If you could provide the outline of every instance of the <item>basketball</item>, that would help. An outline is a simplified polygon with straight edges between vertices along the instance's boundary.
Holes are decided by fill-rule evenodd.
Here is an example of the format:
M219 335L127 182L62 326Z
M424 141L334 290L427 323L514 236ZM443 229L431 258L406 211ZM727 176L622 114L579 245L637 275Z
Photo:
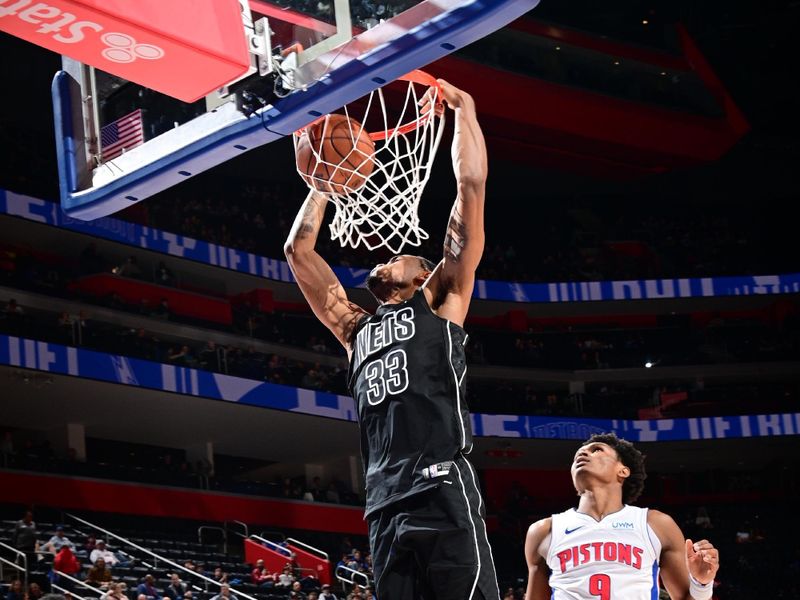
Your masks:
M361 188L375 167L373 157L375 150L374 143L359 121L340 114L331 114L301 131L296 146L296 158L298 171L306 182L315 189L321 192L333 193L341 196Z

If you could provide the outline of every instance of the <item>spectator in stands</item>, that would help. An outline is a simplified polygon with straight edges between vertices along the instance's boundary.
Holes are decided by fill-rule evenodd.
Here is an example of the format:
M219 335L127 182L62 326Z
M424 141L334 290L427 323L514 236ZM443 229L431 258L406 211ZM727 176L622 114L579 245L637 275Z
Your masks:
M295 577L292 573L292 569L291 565L287 564L283 569L281 573L277 575L276 580L275 587L278 588L286 589L286 590L290 589L295 581Z
M341 503L341 498L336 486L335 482L331 481L325 493L325 501L338 504Z
M75 548L74 544L66 537L63 526L57 526L55 534L48 541L44 546L44 550L58 554L62 547L68 546L73 552Z
M349 550L342 553L341 559L338 562L336 566L337 568L340 567L350 568L349 564L351 560L350 552Z
M16 578L10 585L9 590L6 596L6 600L24 600L24 590L22 581Z
M158 305L155 309L152 314L154 317L166 320L169 320L171 316L171 312L169 306L168 300L162 297Z
M214 341L207 340L205 345L198 355L200 369L201 368L207 370L218 372L220 369L219 359L216 345Z
M298 581L293 581L291 589L289 598L300 600L307 600L307 595L303 592L301 583Z
M89 570L86 577L86 583L107 591L112 580L112 575L110 570L106 566L106 564L103 558L97 558L93 565Z
M307 596L307 600L318 600L319 596L318 592L312 590L308 592Z
M700 506L697 510L697 514L695 519L695 523L699 528L704 529L713 529L713 525L707 510L705 506Z
M236 600L237 597L230 591L230 586L227 584L222 584L219 594L214 596L209 600Z
M177 573L173 573L169 576L171 580L164 592L164 596L173 600L181 600L184 596L187 590L186 584L183 583Z
M39 584L35 582L31 582L28 588L27 596L27 600L40 600L45 595Z
M301 387L316 389L324 389L328 383L328 379L321 367L320 363L315 363L312 368L309 369L303 377L301 381Z
M71 544L63 544L54 559L53 566L53 572L51 575L51 581L54 583L60 580L58 572L74 577L81 571L81 565L74 553L73 553Z
M22 316L24 313L24 311L14 298L10 298L4 310L5 315L18 316Z
M72 316L66 311L62 311L58 318L58 323L59 337L62 342L70 345L75 343L74 330L74 322Z
M197 460L196 460L193 466L193 473L197 478L201 489L210 489L210 480L214 473L213 466L210 461L202 458Z
M255 585L267 588L272 588L275 584L275 576L265 568L263 559L258 559L255 566L251 572L251 582Z
M93 563L92 555L91 557L92 552L96 549L97 543L95 536L89 535L86 540L83 546L83 550Z
M152 574L147 574L137 588L137 592L140 600L142 595L145 597L144 600L161 600L162 596L154 586L155 580Z
M168 362L186 367L192 367L196 366L197 362L192 352L191 348L187 345L183 345L178 351L172 349L168 354L167 358Z
M120 276L138 279L141 279L142 275L142 271L138 264L138 259L134 256L129 256L123 264L112 270L112 272Z
M5 328L8 333L15 334L24 333L22 329L25 324L25 315L24 311L14 298L11 298L4 309L2 314L0 317L4 319L6 323Z
M37 531L35 522L33 520L33 512L29 510L24 513L23 518L16 523L12 537L12 545L19 550L25 553L27 560L27 568L32 570L36 563L36 541Z
M308 490L312 497L313 501L320 502L324 501L324 495L321 482L320 477L317 476L313 478L312 483Z
M156 270L155 280L157 284L167 286L174 286L175 280L174 274L172 272L165 264L163 261L160 261Z
M321 589L321 593L318 600L338 600L336 596L332 591L330 584L327 583L322 585Z
M364 562L362 555L360 551L355 548L352 553L352 557L348 566L352 569L358 571L366 571L366 565Z
M224 572L221 567L216 567L213 573L212 578L219 583L228 583L228 573Z
M296 579L300 579L302 575L301 574L301 566L297 560L297 556L295 552L289 552L289 559L287 565L292 568L292 573Z
M107 592L102 596L101 596L100 600L128 600L126 593L128 588L124 582L117 582L110 585Z
M347 600L364 600L364 591L362 587L358 584L354 584L353 589L347 597Z
M89 558L90 562L96 564L98 559L102 559L107 567L113 568L119 561L118 560L114 553L107 549L105 541L101 539L96 541L96 548L90 552Z

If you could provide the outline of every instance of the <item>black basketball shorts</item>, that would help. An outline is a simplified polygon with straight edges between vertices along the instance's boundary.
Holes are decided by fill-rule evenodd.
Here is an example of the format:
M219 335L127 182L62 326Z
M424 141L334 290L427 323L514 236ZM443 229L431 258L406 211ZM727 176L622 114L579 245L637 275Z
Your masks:
M376 512L369 517L369 531L377 600L499 600L497 580L484 520L485 511L473 467L462 457L458 457L447 475L438 478L438 487L413 495Z

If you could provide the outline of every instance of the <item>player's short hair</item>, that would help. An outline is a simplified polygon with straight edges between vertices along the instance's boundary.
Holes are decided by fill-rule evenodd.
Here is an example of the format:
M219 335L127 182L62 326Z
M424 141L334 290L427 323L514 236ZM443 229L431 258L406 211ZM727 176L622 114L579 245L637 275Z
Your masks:
M584 446L593 443L603 443L613 448L617 454L620 461L630 470L630 474L623 483L622 496L623 503L628 504L635 502L640 496L644 488L644 482L647 477L645 466L645 456L629 441L619 438L614 433L594 434L580 446Z
M431 272L435 269L436 265L431 261L424 257L420 256L418 258L423 269Z

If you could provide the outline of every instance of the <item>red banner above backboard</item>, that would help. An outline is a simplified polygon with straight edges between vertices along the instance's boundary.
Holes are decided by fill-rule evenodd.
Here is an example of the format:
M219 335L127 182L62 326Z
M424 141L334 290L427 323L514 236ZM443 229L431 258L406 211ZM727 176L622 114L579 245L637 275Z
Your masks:
M0 30L102 70L187 102L195 101L245 73L250 63L238 0L113 0L0 0Z

